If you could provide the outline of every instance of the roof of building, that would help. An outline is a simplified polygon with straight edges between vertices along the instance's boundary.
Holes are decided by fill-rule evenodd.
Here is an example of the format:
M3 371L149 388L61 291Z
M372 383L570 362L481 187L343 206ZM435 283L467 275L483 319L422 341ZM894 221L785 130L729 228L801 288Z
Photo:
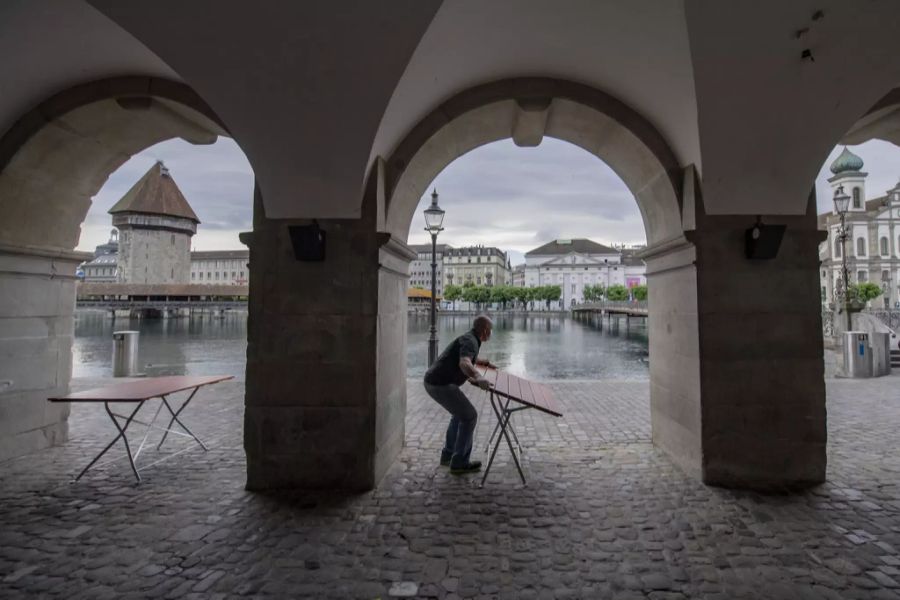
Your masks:
M643 246L638 248L625 248L621 249L621 261L624 266L641 266L645 264L643 259L637 256L637 254L645 249Z
M505 257L506 253L496 247L474 246L458 248L449 248L446 253L450 256L490 256L492 255Z
M430 254L431 248L431 244L409 244L408 247L413 251L417 253L429 252ZM445 244L436 244L436 252L443 253L449 249L453 248L452 246Z
M861 171L864 165L862 158L854 154L846 146L841 153L830 166L830 170L836 175L846 172L855 171Z
M112 214L129 212L161 215L185 218L200 223L198 218L172 178L168 170L161 161L157 161L108 212Z
M575 239L565 239L555 240L530 251L524 255L528 256L557 255L567 254L574 252L585 254L619 254L619 250L612 248L585 238L579 238Z
M97 256L92 260L84 264L85 267L90 266L102 266L117 265L117 254L103 254L98 256Z
M230 250L208 251L191 251L190 256L191 260L202 260L215 259L219 260L226 259L249 259L249 252L248 248L243 250Z

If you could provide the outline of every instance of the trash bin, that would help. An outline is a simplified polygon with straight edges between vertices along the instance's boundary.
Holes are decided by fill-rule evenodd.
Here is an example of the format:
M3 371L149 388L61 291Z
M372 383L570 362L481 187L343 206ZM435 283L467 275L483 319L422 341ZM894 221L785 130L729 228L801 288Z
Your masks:
M138 369L138 349L139 331L119 331L113 333L113 377L125 377L137 375Z
M855 378L867 378L872 376L873 364L871 347L869 345L869 333L854 331L844 332L844 369L846 377Z
M872 350L873 374L874 377L889 375L891 371L890 358L890 334L883 332L870 333L870 346Z

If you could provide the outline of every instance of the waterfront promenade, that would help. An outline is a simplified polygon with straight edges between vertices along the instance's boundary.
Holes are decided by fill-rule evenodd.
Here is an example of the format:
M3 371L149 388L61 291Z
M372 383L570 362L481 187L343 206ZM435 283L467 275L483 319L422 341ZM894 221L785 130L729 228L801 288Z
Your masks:
M453 477L436 463L447 416L410 380L406 450L377 490L349 497L310 493L253 494L243 490L242 385L231 382L201 391L184 420L211 448L206 454L180 439L159 455L163 461L142 472L144 483L138 486L123 460L89 473L77 485L66 482L111 436L112 429L100 406L73 405L70 443L0 465L0 597L102 598L391 598L592 598L672 600L683 598L900 598L900 454L896 450L900 426L899 376L871 380L828 380L829 448L828 483L802 494L770 496L705 487L679 471L651 445L647 382L552 382L564 410L561 420L528 411L516 415L530 484L523 489L503 447L486 488L477 488L478 477ZM480 393L472 390L482 414L477 443L479 453L493 424ZM98 380L75 380L75 389L93 386Z

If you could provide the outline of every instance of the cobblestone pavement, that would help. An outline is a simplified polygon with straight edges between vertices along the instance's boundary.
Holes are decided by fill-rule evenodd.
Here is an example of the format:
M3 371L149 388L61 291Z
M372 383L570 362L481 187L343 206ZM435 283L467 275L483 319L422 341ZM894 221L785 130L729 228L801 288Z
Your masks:
M0 598L221 598L242 596L268 598L646 598L664 600L683 598L900 598L900 457L896 444L900 427L899 376L874 381L828 381L829 443L828 483L802 494L769 496L706 487L685 476L649 443L648 384L639 382L554 382L566 415L561 420L527 411L515 415L530 483L523 489L503 448L486 488L477 488L475 477L453 477L436 463L446 417L415 382L409 382L408 446L381 485L373 492L352 496L301 493L264 495L245 492L241 433L242 385L230 383L203 390L184 420L211 448L206 454L181 438L141 458L158 462L142 472L144 483L137 486L122 459L89 473L76 485L66 482L111 436L112 428L97 406L74 406L69 444L0 464ZM471 391L483 419L478 432L479 452L493 422L481 395Z

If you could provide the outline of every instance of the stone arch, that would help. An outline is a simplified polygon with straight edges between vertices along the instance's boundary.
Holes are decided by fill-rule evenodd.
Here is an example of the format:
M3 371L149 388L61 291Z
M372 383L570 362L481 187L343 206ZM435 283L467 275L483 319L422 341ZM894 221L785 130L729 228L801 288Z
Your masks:
M195 144L212 144L219 135L228 135L224 125L204 101L185 84L148 77L122 77L84 83L56 94L20 118L0 140L0 209L5 217L0 224L0 243L5 245L28 246L70 250L77 244L80 225L86 215L93 197L113 172L133 155L161 141L178 137Z
M68 392L72 368L73 316L75 305L75 267L91 255L72 251L77 244L82 223L97 192L116 169L135 154L159 142L178 137L195 144L211 144L228 130L200 97L184 84L150 77L123 77L85 83L58 93L25 114L0 139L0 300L0 399L7 408L0 417L0 460L66 441L68 406L62 403L49 406L45 398L62 395Z
M603 160L616 172L636 198L645 225L649 247L683 240L682 213L682 188L683 170L662 135L642 116L615 98L599 90L573 82L542 78L517 78L488 83L460 93L442 104L416 125L385 162L384 181L385 198L384 229L397 238L406 239L415 208L430 182L457 157L488 143L511 137L518 146L537 146L546 135L570 142Z

